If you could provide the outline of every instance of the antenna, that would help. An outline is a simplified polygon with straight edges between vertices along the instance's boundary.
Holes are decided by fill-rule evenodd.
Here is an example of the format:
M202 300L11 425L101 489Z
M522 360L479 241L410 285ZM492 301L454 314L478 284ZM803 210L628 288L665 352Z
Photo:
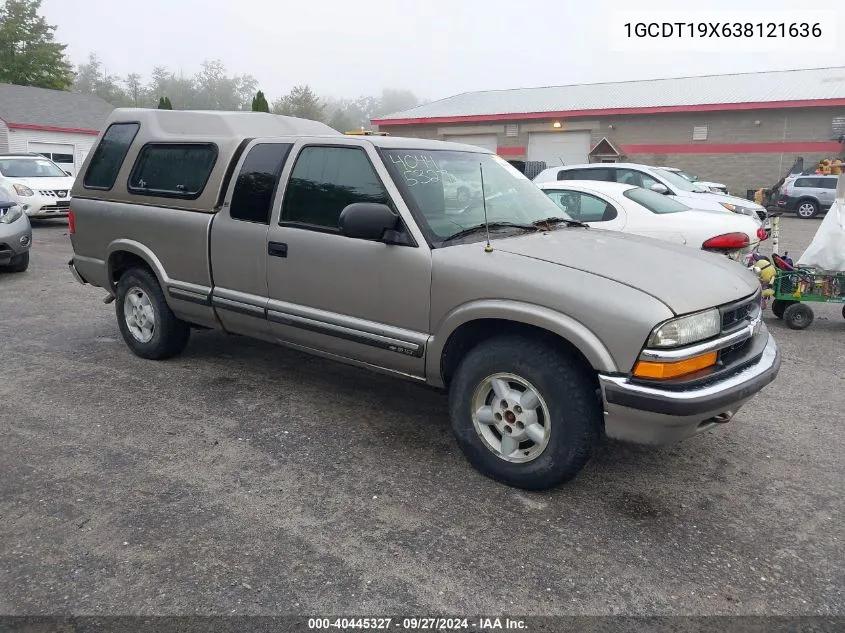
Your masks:
M482 205L484 214L484 218L487 241L484 251L488 253L494 251L490 242L489 224L487 214L486 201L486 197L484 185L483 170L483 166L480 161L479 166L481 182L481 187Z

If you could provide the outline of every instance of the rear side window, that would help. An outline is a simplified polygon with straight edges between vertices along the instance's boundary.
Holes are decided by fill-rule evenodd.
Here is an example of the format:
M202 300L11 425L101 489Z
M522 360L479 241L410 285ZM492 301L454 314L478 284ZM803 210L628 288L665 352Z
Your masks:
M83 180L83 187L90 189L108 190L113 187L122 164L131 145L139 129L139 123L116 123L109 126L95 150Z
M305 147L298 156L286 190L281 221L337 230L340 213L349 204L363 202L390 204L389 196L364 151L358 148L324 147Z
M796 180L794 187L816 188L821 188L824 186L823 179L817 178L800 178Z
M230 216L234 219L265 224L269 224L272 202L284 162L293 144L287 143L260 143L251 149L245 159L235 185L230 206Z
M644 207L653 213L662 214L680 212L689 210L689 207L668 196L654 192L648 189L638 188L634 188L623 191L623 195Z
M822 178L821 181L821 188L835 190L837 183L837 178Z
M604 168L597 168L593 169L582 169L562 170L558 172L558 180L587 180L611 182L614 180L612 170Z
M217 156L217 147L212 144L158 144L152 143L144 146L140 153L130 176L128 188L130 192L141 195L195 199L201 194L214 166Z

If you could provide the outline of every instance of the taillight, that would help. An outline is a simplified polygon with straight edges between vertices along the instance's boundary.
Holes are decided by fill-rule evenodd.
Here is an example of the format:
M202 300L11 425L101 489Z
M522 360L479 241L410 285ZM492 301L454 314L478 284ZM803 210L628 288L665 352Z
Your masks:
M68 218L69 232L71 235L75 234L75 219L73 210L69 208L68 214Z
M725 250L732 249L742 248L749 245L750 240L747 234L739 232L734 232L713 237L704 242L702 246L703 249Z
M789 195L791 191L789 183L784 183L781 188L781 193L785 195Z
M767 239L768 235L765 229L759 226L756 233L759 240L763 241Z

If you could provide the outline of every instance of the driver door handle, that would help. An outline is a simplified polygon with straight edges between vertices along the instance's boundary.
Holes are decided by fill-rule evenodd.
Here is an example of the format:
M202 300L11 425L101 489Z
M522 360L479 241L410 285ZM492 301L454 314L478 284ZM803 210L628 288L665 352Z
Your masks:
M287 257L288 247L287 243L273 242L272 241L268 243L268 255L272 256L285 258Z

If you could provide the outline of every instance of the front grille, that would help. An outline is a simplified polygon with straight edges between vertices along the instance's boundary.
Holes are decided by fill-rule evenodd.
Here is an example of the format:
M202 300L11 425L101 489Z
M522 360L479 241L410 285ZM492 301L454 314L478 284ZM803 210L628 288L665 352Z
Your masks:
M68 190L38 190L38 193L42 196L46 197L63 198L67 197L68 193Z
M751 297L727 306L721 307L721 316L722 332L725 333L735 331L739 329L744 325L751 321L760 309L760 290Z

